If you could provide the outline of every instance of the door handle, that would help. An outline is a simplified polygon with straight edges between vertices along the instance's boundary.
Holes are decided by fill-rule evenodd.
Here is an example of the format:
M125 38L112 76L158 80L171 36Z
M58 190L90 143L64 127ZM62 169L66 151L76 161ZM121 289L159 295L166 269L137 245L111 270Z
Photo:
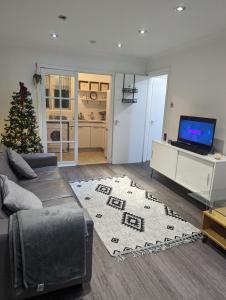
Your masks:
M116 127L120 122L119 120L115 120L114 122Z
M152 125L156 122L153 120L150 121L151 125Z

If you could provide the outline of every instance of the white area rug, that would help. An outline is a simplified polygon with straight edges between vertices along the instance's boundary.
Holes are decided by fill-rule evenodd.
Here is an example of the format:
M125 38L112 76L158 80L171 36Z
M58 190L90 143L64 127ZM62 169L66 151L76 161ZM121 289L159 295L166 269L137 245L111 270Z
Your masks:
M79 181L70 184L72 187L82 206L87 209L94 222L94 226L97 233L107 249L112 256L116 256L123 260L127 254L133 254L133 256L142 255L148 253L153 253L183 244L192 242L202 238L198 229L185 220L175 212L161 202L150 193L146 191L127 176L107 178L101 178Z

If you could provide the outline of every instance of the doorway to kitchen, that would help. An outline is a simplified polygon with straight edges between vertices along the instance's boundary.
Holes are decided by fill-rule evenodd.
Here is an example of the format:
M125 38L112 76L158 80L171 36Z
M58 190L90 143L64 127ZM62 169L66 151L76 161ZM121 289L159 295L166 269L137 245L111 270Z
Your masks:
M110 138L109 134L110 124L110 115L109 113L110 109L111 89L112 75L107 75L88 73L78 73L78 165L95 164L100 164L107 163L109 156L109 152Z

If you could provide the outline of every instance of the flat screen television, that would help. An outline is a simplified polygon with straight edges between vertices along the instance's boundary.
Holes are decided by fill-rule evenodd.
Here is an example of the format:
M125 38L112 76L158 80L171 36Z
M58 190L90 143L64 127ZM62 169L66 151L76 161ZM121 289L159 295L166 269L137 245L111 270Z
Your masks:
M212 149L214 138L216 123L216 119L205 118L188 116L181 116L180 119L178 135L178 141L181 142L191 145L206 149L210 151Z

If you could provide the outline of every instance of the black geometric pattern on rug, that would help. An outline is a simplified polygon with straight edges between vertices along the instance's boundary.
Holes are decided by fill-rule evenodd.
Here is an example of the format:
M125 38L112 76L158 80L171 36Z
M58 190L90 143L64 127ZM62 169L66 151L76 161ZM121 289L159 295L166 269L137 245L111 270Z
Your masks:
M164 242L172 241L172 239L171 238L167 238L167 236L164 240Z
M122 216L122 220L121 223L126 226L132 229L140 232L144 232L144 219L140 217L127 212L124 212Z
M144 190L142 187L132 180L131 179L130 186L135 187L139 189Z
M123 249L123 253L125 251L130 251L134 249L127 247L126 247Z
M145 247L149 247L153 245L153 243L146 242L144 246Z
M174 226L168 225L167 224L167 229L172 230L174 230Z
M165 209L165 214L174 218L178 219L182 221L187 222L187 221L178 214L171 209L165 205L164 207Z
M146 190L145 195L146 199L159 203L163 203L160 201L149 192L147 191Z
M145 205L144 208L146 209L150 209L150 206Z
M98 192L100 192L107 195L110 195L112 190L112 187L107 186L100 184L98 184L97 188L95 190Z
M92 198L88 197L83 198L86 200L90 200Z
M102 216L102 214L97 214L96 216L97 218L101 218Z
M111 240L111 242L116 243L120 242L119 241L119 239L118 238L114 238L114 236Z
M121 254L121 252L117 250L114 250L113 253L113 255Z
M126 201L115 197L110 196L108 199L107 203L105 203L109 206L119 210L123 210L125 209Z

